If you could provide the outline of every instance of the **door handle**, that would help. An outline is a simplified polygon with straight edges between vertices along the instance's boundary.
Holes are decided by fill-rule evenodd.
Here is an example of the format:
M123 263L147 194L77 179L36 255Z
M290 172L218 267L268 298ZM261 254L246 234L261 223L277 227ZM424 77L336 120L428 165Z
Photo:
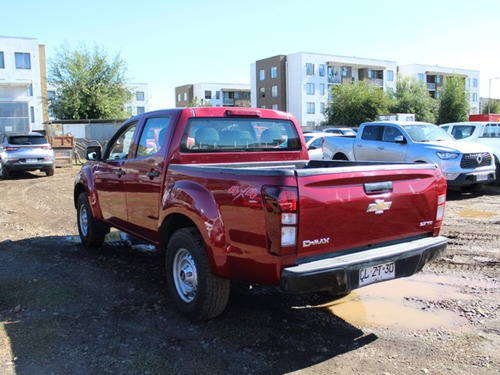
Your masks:
M146 174L150 179L152 179L159 176L160 174L160 172L158 171L151 171Z

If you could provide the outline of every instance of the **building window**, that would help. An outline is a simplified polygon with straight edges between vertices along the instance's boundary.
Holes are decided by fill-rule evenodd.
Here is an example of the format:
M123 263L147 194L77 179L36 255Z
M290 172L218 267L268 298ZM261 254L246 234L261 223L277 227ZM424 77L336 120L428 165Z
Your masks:
M278 95L278 87L276 86L272 86L272 97L277 97Z
M478 100L478 94L476 93L472 93L472 100L473 102L477 102Z
M271 67L270 71L271 77L271 78L275 79L273 78L277 78L277 67Z
M315 122L313 121L307 121L306 124L307 127L311 128L316 126Z
M314 64L310 63L306 63L306 75L312 75L310 76L314 75Z
M306 105L306 113L309 114L315 114L315 103L313 102L307 102Z
M4 52L2 51L0 51L0 69L4 69L5 68L4 59Z
M390 70L388 70L387 73L387 80L391 82L394 81L394 71Z
M145 107L143 106L138 106L137 109L137 114L141 114L145 113Z
M144 101L145 95L144 96L144 92L141 91L137 91L136 94L136 100L139 101Z
M265 98L265 89L263 86L261 89L260 87L259 94L260 98Z
M205 99L211 99L212 95L211 91L206 90L204 95L205 97Z
M315 84L313 83L307 83L306 86L306 94L309 95L314 95L315 91Z
M320 93L320 95L325 95L325 84L321 83L320 83L319 87Z
M187 92L185 92L184 95L184 101L187 101L188 99Z
M272 107L273 110L278 110L278 105L277 104L273 104Z
M31 82L28 88L28 93L31 98L33 95L33 86Z
M30 110L31 123L35 123L35 110L33 106L32 107L31 105Z
M15 53L16 69L31 69L31 65L30 54L28 53Z
M325 113L325 104L324 102L320 102L320 113L323 114Z
M476 88L478 87L478 79L474 78L473 81L473 87Z
M178 94L177 97L177 101L180 102L181 102L181 94Z
M320 64L319 67L319 76L325 76L325 66L324 64Z
M422 73L418 73L417 77L417 81L422 82L424 82L424 74Z
M259 75L259 77L260 81L264 81L265 79L265 70L260 70Z

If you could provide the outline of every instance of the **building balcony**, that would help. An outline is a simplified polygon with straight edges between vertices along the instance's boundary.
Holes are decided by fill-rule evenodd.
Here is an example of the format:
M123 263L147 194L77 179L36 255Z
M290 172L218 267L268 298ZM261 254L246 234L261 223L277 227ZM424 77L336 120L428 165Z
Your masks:
M436 85L435 83L431 83L427 82L426 85L427 85L427 89L430 90L435 91L436 89Z

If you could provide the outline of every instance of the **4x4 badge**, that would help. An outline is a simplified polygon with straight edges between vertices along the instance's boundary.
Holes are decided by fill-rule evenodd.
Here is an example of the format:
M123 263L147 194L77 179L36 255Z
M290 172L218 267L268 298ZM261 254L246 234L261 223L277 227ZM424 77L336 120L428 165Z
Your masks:
M367 209L366 212L373 212L376 214L381 214L385 212L383 211L389 210L392 204L392 202L386 202L382 199L378 199L373 203L369 204Z

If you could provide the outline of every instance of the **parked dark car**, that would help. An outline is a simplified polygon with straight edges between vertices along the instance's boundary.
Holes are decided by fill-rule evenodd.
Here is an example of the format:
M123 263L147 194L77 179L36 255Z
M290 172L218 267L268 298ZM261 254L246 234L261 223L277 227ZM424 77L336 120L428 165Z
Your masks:
M11 172L22 171L34 171L39 170L45 172L47 176L52 176L54 173L55 156L52 147L44 136L38 133L18 134L0 134L0 178L5 179L10 178Z

